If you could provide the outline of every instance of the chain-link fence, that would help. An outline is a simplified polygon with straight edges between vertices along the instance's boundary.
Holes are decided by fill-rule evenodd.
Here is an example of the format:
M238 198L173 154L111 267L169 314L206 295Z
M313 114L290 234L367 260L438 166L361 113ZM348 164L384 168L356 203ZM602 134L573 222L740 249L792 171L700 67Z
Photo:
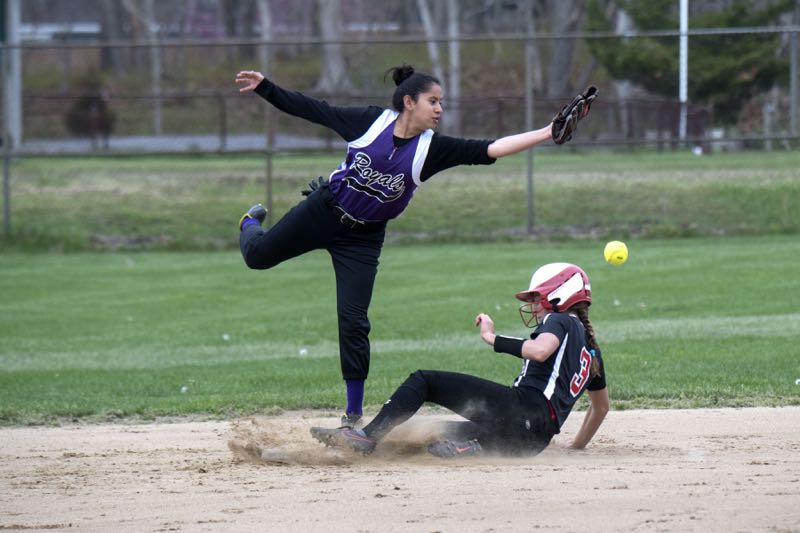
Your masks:
M238 94L232 80L238 69L268 69L270 77L282 86L327 99L338 105L388 105L393 88L383 75L386 69L405 60L423 71L434 72L423 43L397 38L337 42L346 70L332 83L339 88L322 90L321 67L327 45L311 39L268 44L246 40L199 43L195 41L161 42L150 45L31 45L22 47L21 137L14 147L27 154L92 151L151 152L261 151L270 131L278 149L334 147L325 133L278 113L265 123L263 101ZM574 142L599 145L673 145L678 136L680 108L676 93L672 98L639 89L599 68L593 54L593 45L613 38L607 35L587 34L573 37L577 51L566 72L568 93L545 94L541 62L526 66L525 36L467 37L460 40L461 65L456 80L444 79L447 111L440 126L444 131L472 137L495 137L524 129L526 92L531 90L534 122L544 124L573 93L590 81L602 87L592 125ZM732 148L762 146L764 140L790 141L796 137L797 87L796 28L768 29L790 45L775 49L786 71L775 73L776 84L741 100L741 109L727 110L724 119L715 115L715 101L693 101L688 104L688 142L716 144ZM756 28L718 34L700 32L691 39L698 47L713 48L713 41L721 40L745 39L769 30ZM537 38L541 50L553 49L565 38ZM447 97L450 84L459 84L458 98ZM534 71L532 87L525 87L526 68ZM660 40L677 41L677 32L664 32ZM751 72L729 72L730 78L746 78ZM259 50L268 50L267 65L260 57ZM625 39L653 39L652 33Z
M261 198L267 193L269 203L285 184L273 180L288 179L292 187L324 170L310 168L303 172L281 169L283 176L275 178L275 154L312 151L340 157L344 144L328 130L276 111L253 94L239 94L232 80L239 69L262 70L278 84L341 105L389 105L394 86L383 74L387 68L407 61L425 72L436 72L425 42L413 37L378 38L365 36L336 43L344 69L336 79L323 80L328 41L300 39L265 42L259 40L161 41L146 44L110 43L26 45L2 48L5 60L15 51L21 55L21 91L10 95L5 83L4 100L17 98L22 111L18 142L5 142L4 215L7 236L12 234L11 220L23 220L32 213L31 182L11 181L15 165L35 157L61 155L88 157L225 154L251 154L258 160L248 178ZM761 34L775 38L776 82L739 99L739 109L721 108L713 99L689 102L686 108L686 136L681 138L680 119L683 108L677 97L658 95L626 80L637 76L613 75L598 63L595 49L599 43L622 39L633 41L651 39L677 43L678 32L645 32L637 35L579 34L564 36L469 36L459 39L460 69L444 69L445 113L440 128L444 133L465 137L494 138L522 131L531 126L545 125L564 102L589 82L599 85L601 95L569 148L690 150L704 153L745 149L785 150L797 147L797 27L751 28L722 31L697 31L689 41L705 49ZM575 52L568 69L564 69L566 92L547 95L544 62L565 39L570 41ZM208 187L230 185L223 170L216 185L212 176L202 178ZM96 226L101 226L115 215L98 208ZM749 71L729 72L733 80L747 78ZM65 233L36 237L69 241ZM24 167L17 175L30 179L30 167ZM453 83L458 85L457 98L448 97ZM289 201L276 199L277 213ZM536 40L537 55L525 49ZM525 172L519 173L520 189L525 187ZM113 172L114 163L97 172ZM231 210L247 203L242 197ZM529 203L527 217L530 222L533 203ZM74 187L69 180L56 187ZM147 211L149 202L143 202L139 208Z

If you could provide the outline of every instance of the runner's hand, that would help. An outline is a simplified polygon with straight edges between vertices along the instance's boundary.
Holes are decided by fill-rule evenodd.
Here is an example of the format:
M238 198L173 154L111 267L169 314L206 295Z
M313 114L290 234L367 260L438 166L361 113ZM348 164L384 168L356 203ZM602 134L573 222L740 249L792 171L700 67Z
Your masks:
M494 344L495 330L493 321L489 315L482 313L477 315L475 321L475 326L480 326L480 336L490 346Z

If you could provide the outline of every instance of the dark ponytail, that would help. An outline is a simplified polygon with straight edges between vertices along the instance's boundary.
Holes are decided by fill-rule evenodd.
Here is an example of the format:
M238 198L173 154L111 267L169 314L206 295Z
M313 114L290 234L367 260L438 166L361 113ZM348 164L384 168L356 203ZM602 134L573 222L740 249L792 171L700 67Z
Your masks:
M590 349L595 349L599 350L592 324L589 319L589 314L588 310L589 306L588 302L579 302L571 307L570 311L574 312L583 325L585 329L587 341ZM596 358L592 358L590 369L591 376L598 375L600 372L599 364Z
M402 113L404 109L404 96L409 95L415 102L421 93L425 92L433 85L441 85L441 82L436 78L430 75L416 72L413 66L403 63L402 65L393 67L386 71L384 79L387 75L391 75L391 77L397 87L392 98L392 107L397 111Z

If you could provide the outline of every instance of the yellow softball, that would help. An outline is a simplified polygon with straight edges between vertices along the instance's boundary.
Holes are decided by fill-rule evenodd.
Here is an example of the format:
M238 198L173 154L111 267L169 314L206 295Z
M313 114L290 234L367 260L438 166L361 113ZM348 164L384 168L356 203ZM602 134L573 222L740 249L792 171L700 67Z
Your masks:
M612 265L620 265L626 262L628 258L628 249L625 243L618 241L610 241L605 245L604 252L605 261Z

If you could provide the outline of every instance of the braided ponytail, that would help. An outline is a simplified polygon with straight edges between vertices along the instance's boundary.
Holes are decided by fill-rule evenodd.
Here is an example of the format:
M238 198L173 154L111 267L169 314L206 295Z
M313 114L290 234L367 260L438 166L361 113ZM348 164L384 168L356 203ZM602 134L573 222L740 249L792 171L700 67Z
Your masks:
M570 311L574 312L583 325L585 329L588 344L590 348L597 349L599 350L599 346L597 343L592 325L589 319L588 302L579 302L571 307ZM590 371L592 376L600 374L599 364L596 358L593 357L591 362Z

